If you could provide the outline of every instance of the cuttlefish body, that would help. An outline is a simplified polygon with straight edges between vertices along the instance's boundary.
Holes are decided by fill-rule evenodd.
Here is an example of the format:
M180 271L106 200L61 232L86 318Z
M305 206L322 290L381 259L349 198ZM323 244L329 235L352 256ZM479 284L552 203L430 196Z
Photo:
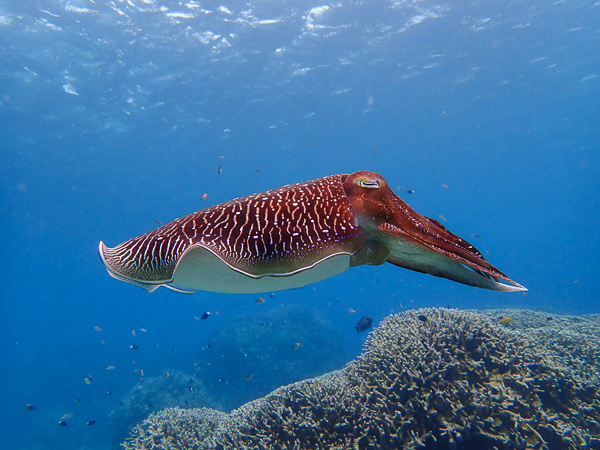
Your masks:
M388 262L401 267L481 288L507 292L527 290L487 262L475 247L449 231L438 222L419 214L393 193L382 176L366 170L351 174L334 175L240 198L187 215L112 248L99 244L100 258L111 276L144 288L150 293L161 285L184 293L199 290L227 293L255 293L299 287L331 277L359 265L378 265Z

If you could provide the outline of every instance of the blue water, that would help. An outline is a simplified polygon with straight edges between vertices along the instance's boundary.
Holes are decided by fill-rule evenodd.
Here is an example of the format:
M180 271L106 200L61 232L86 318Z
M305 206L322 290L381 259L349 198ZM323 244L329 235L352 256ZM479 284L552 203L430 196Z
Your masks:
M478 307L520 307L566 313L600 312L598 267L600 208L600 5L596 0L461 1L333 2L116 0L0 1L0 121L2 290L0 308L0 382L3 405L0 422L4 448L50 449L55 448L108 449L112 444L108 414L141 377L159 376L169 369L191 373L202 349L229 318L267 312L297 304L312 306L341 331L347 361L359 353L366 334L357 334L353 327L364 314L372 317L375 325L390 313L421 306ZM306 180L362 169L380 172L408 204L475 244L491 263L531 290L525 295L484 291L390 266L355 268L341 275L301 289L279 292L259 306L255 295L179 294L161 288L152 294L110 278L97 258L97 244L101 240L112 246L184 214L240 196ZM214 312L208 320L195 320L206 311ZM57 425L64 416L68 427Z

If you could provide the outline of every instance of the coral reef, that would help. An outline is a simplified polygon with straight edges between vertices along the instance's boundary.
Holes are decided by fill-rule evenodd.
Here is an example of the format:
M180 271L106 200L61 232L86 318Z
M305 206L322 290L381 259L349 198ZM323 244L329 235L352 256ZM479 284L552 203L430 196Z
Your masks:
M219 407L202 384L196 377L177 371L169 371L160 376L146 378L142 380L125 394L121 401L119 406L112 410L109 416L111 426L111 432L114 442L120 442L127 437L131 428L147 417L150 413L174 406L185 406L190 408L206 406L211 407Z
M277 387L341 368L347 360L346 349L341 331L330 323L317 309L305 306L287 306L276 308L266 313L237 316L231 319L209 339L210 346L205 346L198 358L197 369L198 377L223 406L228 411L249 401L263 396Z
M269 448L277 449L382 448L474 449L489 448L505 449L524 448L554 449L600 448L600 400L597 373L600 338L598 322L592 318L572 318L553 316L552 321L534 312L535 320L525 312L490 312L480 313L428 308L390 316L369 335L362 355L338 372L281 387L265 397L248 403L226 415L200 410L190 410L187 417L177 421L169 415L152 417L138 427L126 444L126 448L160 448L167 437L148 444L148 421L154 421L153 429L175 427L167 435L172 448ZM211 433L203 432L185 443L175 438L195 421L215 427ZM500 315L510 316L514 320L508 325L497 322Z
M150 415L143 423L136 426L132 431L132 438L122 446L128 449L199 449L201 444L212 432L225 414L209 408L183 409L175 406Z

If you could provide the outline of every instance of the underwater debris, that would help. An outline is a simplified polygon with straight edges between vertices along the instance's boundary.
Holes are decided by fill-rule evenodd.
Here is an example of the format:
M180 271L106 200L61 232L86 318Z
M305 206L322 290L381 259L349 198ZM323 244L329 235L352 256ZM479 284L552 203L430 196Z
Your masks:
M497 310L489 317L483 314L438 308L427 308L389 316L368 336L363 353L342 370L279 388L265 397L245 404L227 415L204 409L185 410L169 409L152 415L132 430L131 437L123 444L126 449L154 448L145 444L204 449L247 448L342 448L346 449L431 447L436 448L600 448L600 381L597 374L600 370L600 322L591 318L566 320L556 317L550 324L543 315L522 328L523 316L510 311L518 331L497 324ZM428 326L421 326L420 314L426 317ZM195 425L200 429L198 436L191 433ZM586 372L580 372L586 362L591 368ZM580 349L574 342L585 344Z

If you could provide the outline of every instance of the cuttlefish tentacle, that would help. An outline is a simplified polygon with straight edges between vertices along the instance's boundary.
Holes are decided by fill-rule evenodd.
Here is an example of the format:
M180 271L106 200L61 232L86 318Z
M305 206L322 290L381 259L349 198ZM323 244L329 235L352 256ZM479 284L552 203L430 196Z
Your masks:
M345 191L358 216L361 227L365 229L370 241L375 241L389 252L386 261L398 266L412 270L450 279L467 285L506 292L527 290L525 288L488 263L473 245L449 231L439 222L418 213L398 197L389 187L383 177L372 172L362 171L350 175L344 182ZM501 283L497 280L503 280L511 284Z
M383 178L372 172L362 171L347 175L335 175L240 198L187 215L112 248L99 244L100 257L111 276L144 288L151 292L161 285L180 292L192 292L197 289L219 292L238 293L264 292L303 286L336 275L355 265L390 263L413 270L431 274L474 286L502 291L526 290L488 263L472 245L451 233L437 221L420 215L393 193ZM499 283L498 279L512 284Z

